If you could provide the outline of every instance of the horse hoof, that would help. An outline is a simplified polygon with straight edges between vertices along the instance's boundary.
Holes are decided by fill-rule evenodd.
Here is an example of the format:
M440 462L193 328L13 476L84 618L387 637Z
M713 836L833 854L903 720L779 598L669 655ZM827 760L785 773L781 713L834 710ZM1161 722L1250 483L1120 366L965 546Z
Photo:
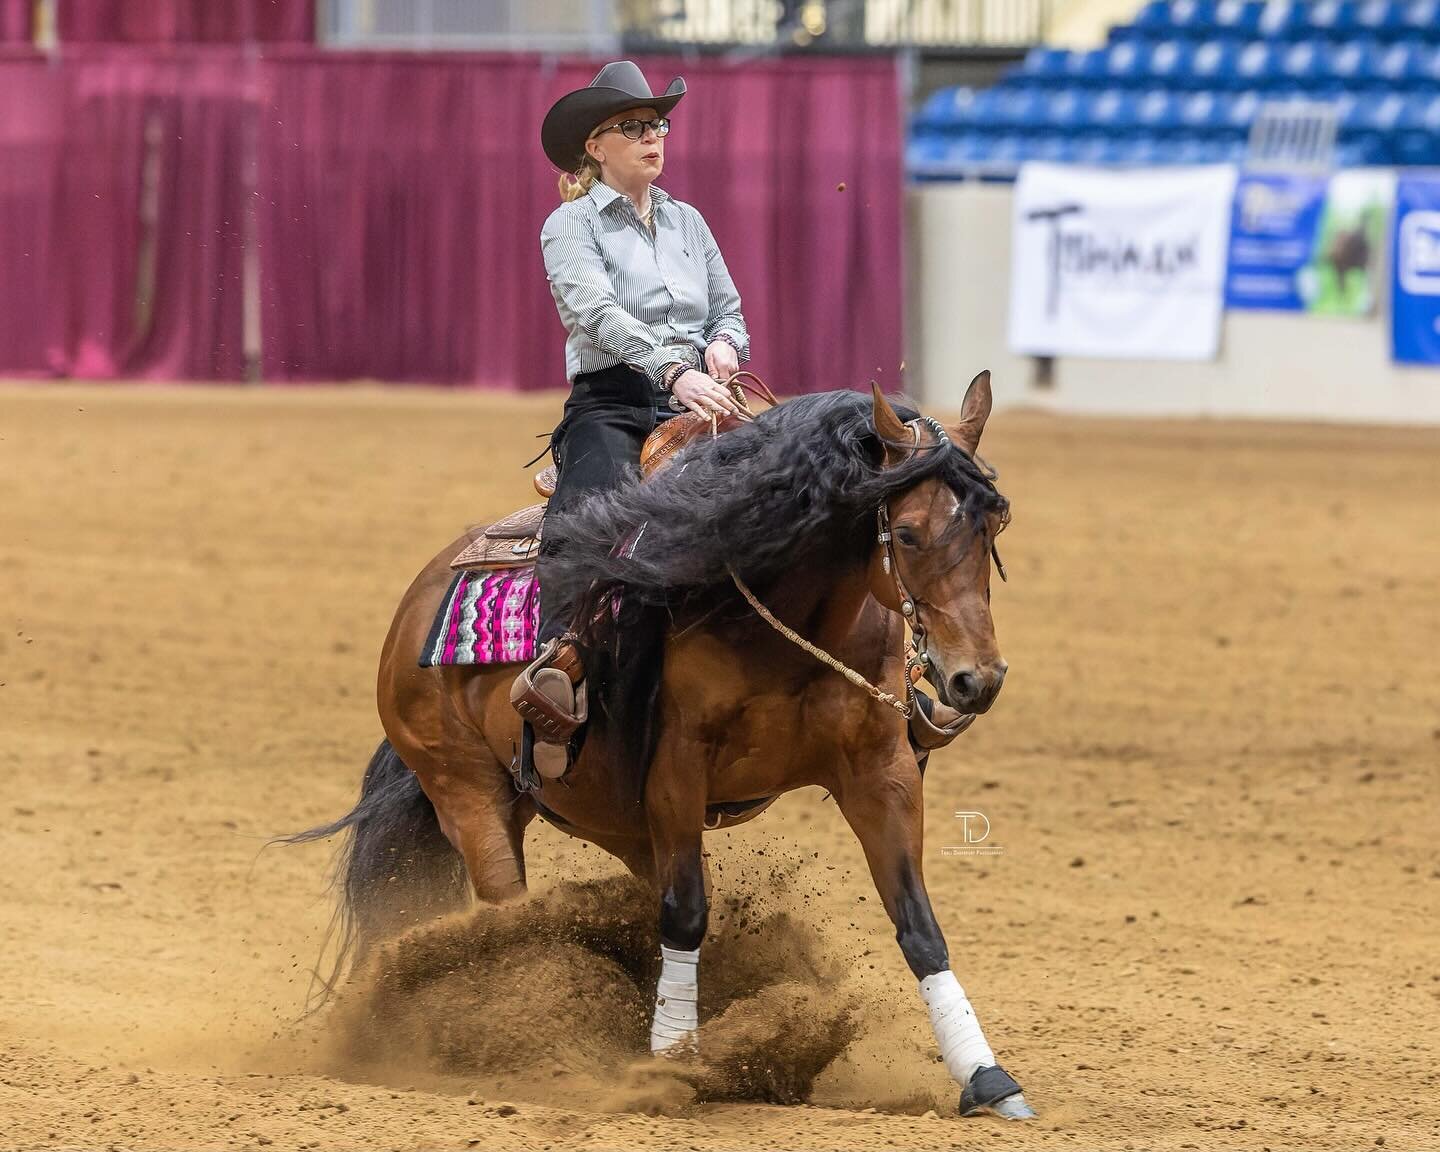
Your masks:
M982 1110L1000 1118L1008 1120L1027 1120L1037 1118L1037 1113L1029 1106L1022 1093L1018 1092L990 1105L982 1106Z
M652 1035L651 1050L652 1057L658 1060L688 1061L697 1058L699 1052L698 1037L695 1032L690 1032L678 1037L671 1036L657 1037Z
M1019 1085L999 1065L976 1069L962 1092L959 1109L961 1115L966 1117L984 1114L994 1115L1004 1119L1022 1120L1035 1118L1037 1114L1026 1102Z

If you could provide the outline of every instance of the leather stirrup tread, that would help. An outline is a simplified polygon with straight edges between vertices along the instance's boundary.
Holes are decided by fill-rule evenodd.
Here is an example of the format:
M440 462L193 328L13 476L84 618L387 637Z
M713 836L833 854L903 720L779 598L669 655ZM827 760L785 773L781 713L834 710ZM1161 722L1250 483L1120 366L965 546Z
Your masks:
M588 694L578 653L572 643L561 639L548 642L535 660L517 676L510 693L511 703L522 718L532 726L537 740L547 744L564 746L588 717ZM537 767L545 774L537 756Z

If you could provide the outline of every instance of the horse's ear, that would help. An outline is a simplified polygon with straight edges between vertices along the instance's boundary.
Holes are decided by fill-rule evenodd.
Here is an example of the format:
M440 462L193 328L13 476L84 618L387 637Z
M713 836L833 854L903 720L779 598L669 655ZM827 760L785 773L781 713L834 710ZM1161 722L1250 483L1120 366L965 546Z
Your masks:
M894 446L906 442L910 439L905 426L879 387L878 383L872 381L873 411L873 424L884 449L886 465L893 463L902 453Z
M985 425L992 409L992 395L990 383L990 372L986 370L978 374L969 385L963 401L960 421L950 429L951 439L968 454L973 455L977 448Z

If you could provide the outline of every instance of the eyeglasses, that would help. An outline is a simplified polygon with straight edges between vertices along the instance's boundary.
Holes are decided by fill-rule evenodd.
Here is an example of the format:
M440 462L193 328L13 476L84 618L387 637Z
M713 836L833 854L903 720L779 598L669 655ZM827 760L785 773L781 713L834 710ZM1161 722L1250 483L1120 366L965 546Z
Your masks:
M642 139L647 128L653 131L657 137L667 136L670 129L670 120L662 117L650 120L628 119L600 130L593 135L598 136L614 130L620 130L627 139L637 141Z

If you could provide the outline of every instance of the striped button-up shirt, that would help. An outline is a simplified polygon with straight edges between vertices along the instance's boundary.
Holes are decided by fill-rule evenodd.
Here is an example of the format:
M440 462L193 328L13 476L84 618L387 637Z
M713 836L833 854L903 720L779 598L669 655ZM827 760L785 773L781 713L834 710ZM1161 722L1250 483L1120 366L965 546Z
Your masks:
M709 228L697 209L651 186L654 235L641 220L628 197L597 180L587 194L557 208L542 227L541 246L549 284L567 333L566 366L567 378L624 363L640 371L659 387L669 367L678 363L699 367L704 348L723 333L735 343L741 359L748 359L748 333L740 309L740 298Z

